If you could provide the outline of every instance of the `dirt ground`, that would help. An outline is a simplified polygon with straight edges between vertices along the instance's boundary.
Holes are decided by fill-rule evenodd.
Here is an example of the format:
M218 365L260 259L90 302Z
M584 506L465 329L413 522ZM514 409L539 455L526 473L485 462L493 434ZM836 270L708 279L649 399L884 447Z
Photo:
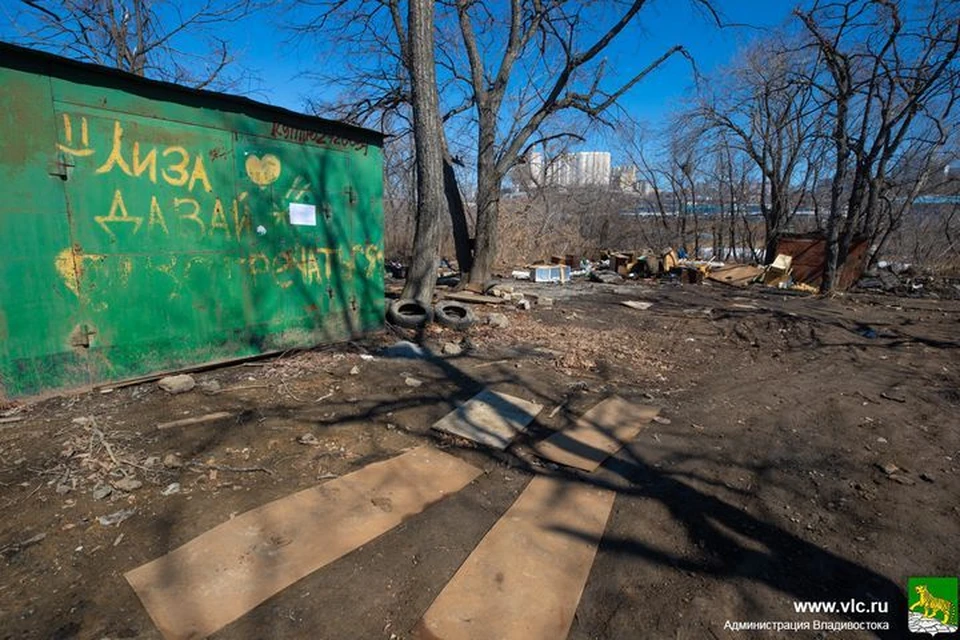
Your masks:
M892 631L794 634L790 637L903 637L908 576L957 576L960 565L960 301L854 294L827 299L721 285L580 284L543 288L557 303L528 312L508 310L509 327L476 326L466 335L433 328L422 337L438 354L443 343L464 341L465 354L416 360L383 358L378 350L402 337L392 330L360 342L195 374L202 389L171 396L153 383L65 395L5 410L0 434L0 638L161 638L122 575L246 510L429 442L484 470L472 485L290 587L213 636L217 638L404 638L473 548L536 474L566 472L539 463L527 443L559 429L610 394L662 408L661 416L596 472L572 477L619 491L571 630L570 639L780 637L772 631L744 635L724 628L727 621L798 620L887 620ZM486 386L545 405L527 436L501 454L431 432L430 424ZM794 613L793 601L852 599L889 602L889 615L833 616ZM207 425L158 430L158 423L220 411L232 416ZM654 303L644 312L620 305L626 298ZM126 511L120 524L102 524L100 517Z

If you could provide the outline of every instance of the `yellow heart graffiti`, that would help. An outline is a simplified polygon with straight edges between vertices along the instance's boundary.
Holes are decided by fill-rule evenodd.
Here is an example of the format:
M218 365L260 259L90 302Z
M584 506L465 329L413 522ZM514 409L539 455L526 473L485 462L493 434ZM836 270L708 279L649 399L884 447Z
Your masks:
M279 178L281 171L281 164L279 159L275 156L271 154L266 154L261 158L254 155L249 155L246 159L245 164L245 168L248 175L253 182L260 186L266 186L274 182Z

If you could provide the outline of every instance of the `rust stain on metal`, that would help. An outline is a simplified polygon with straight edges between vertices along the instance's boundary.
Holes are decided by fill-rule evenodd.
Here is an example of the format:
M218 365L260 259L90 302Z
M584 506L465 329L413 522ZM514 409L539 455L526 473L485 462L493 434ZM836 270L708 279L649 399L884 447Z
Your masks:
M826 262L826 241L821 233L798 235L785 235L780 238L777 248L777 253L792 256L792 275L795 281L817 287L821 286ZM843 291L853 285L860 277L864 269L868 242L864 239L857 239L852 245L847 258L840 270L838 288Z

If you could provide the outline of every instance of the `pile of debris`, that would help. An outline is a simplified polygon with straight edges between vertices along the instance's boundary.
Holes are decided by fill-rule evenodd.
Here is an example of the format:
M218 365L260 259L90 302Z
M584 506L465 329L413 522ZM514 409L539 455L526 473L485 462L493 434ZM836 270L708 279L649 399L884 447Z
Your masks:
M862 278L856 284L857 288L870 291L880 291L906 297L927 297L952 299L960 298L960 279L939 277L927 274L920 274L910 263L886 261L879 261L876 266L865 271Z
M58 495L89 491L95 500L103 500L114 495L125 495L140 489L145 480L154 484L161 484L175 474L170 470L183 465L176 456L169 456L166 461L157 456L149 456L136 446L143 441L138 433L113 430L108 434L93 416L82 416L73 419L70 427L65 430L59 459L45 468L32 471L47 478L47 484L55 489Z
M708 271L706 276L709 280L739 287L745 287L751 284L757 283L770 287L810 293L816 293L819 289L811 284L795 279L796 275L793 268L793 257L786 254L778 254L774 262L767 266L751 265L731 265Z

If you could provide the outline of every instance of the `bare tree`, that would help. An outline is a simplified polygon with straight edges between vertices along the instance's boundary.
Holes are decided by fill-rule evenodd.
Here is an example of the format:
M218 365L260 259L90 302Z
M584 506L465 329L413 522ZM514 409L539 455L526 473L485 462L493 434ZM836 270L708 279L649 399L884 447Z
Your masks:
M564 111L575 111L591 119L600 119L629 90L674 54L683 52L682 46L674 46L624 81L608 86L605 64L599 57L631 23L646 3L642 0L630 2L596 38L583 44L583 24L599 24L593 4L511 0L504 38L491 37L490 30L480 33L476 25L491 25L493 13L488 4L477 0L453 0L469 67L470 98L476 118L476 199L477 215L474 259L469 278L471 283L481 283L489 278L498 250L498 225L501 185L508 172L528 150L546 138L568 135L568 131L546 132L551 120ZM522 92L507 100L508 90L518 69L538 77ZM506 115L505 110L508 105L513 107L513 113ZM503 51L499 56L490 51Z
M257 0L202 0L191 4L171 0L64 0L52 4L21 0L23 10L14 21L21 27L21 41L28 46L49 50L80 60L117 68L138 75L199 88L232 89L240 79L227 73L234 59L227 40L217 35L223 24L240 22L263 5Z
M311 74L321 85L341 87L335 98L307 100L315 112L335 113L348 122L379 128L391 134L392 140L400 140L413 134L412 100L408 21L399 0L305 0L292 4L296 15L289 27L297 39L307 39L317 48L329 47L331 51L350 51L343 64ZM464 166L456 151L451 151L443 126L434 134L439 138L443 157L443 188L459 265L462 271L469 271L472 263L472 250L467 213L460 187L457 167ZM442 106L441 122L445 123L468 109L469 102ZM453 80L449 76L438 80L439 93L448 93ZM435 50L443 55L447 45L438 43Z
M618 81L610 72L601 55L633 22L647 0L624 3L579 3L512 0L503 4L485 0L447 0L438 4L438 83L444 98L442 118L446 129L435 134L445 138L448 169L445 182L457 239L457 255L462 269L469 267L471 283L482 283L488 278L497 255L500 192L506 175L529 150L542 142L582 133L583 122L571 127L559 114L578 114L587 123L603 120L626 92L671 56L685 51L679 46L670 47L649 64ZM397 0L314 0L306 4L318 8L317 16L300 24L297 31L305 35L324 33L358 54L339 77L352 76L351 89L342 96L353 115L361 118L401 107L410 98L402 44L406 27ZM474 246L470 245L466 224L457 213L456 187L451 188L453 159L461 153L475 163L476 215ZM469 135L475 144L461 144ZM699 5L710 7L705 0L695 0ZM605 20L611 24L595 30Z
M743 152L754 162L760 177L759 203L765 224L765 262L773 262L779 239L802 200L811 147L817 133L816 109L811 85L794 76L795 69L809 66L809 54L791 48L777 39L770 38L759 42L741 56L731 69L726 69L708 84L711 92L703 97L691 119L708 134L722 135L721 144L730 145Z
M960 43L960 7L955 3L934 1L902 11L900 5L889 0L845 0L841 2L817 2L808 10L794 10L822 61L808 75L829 131L831 161L833 165L830 202L826 220L827 260L822 290L829 291L836 286L838 270L856 237L874 236L881 217L881 203L891 195L892 175L905 148L924 143L935 149L944 144L952 126L951 116L960 93L960 71L957 66ZM930 131L937 133L925 140Z
M431 305L435 283L439 248L440 219L443 211L443 152L437 132L442 130L434 53L434 0L409 0L408 13L409 34L408 51L412 98L417 180L417 212L412 259L402 297L415 299L424 305Z

